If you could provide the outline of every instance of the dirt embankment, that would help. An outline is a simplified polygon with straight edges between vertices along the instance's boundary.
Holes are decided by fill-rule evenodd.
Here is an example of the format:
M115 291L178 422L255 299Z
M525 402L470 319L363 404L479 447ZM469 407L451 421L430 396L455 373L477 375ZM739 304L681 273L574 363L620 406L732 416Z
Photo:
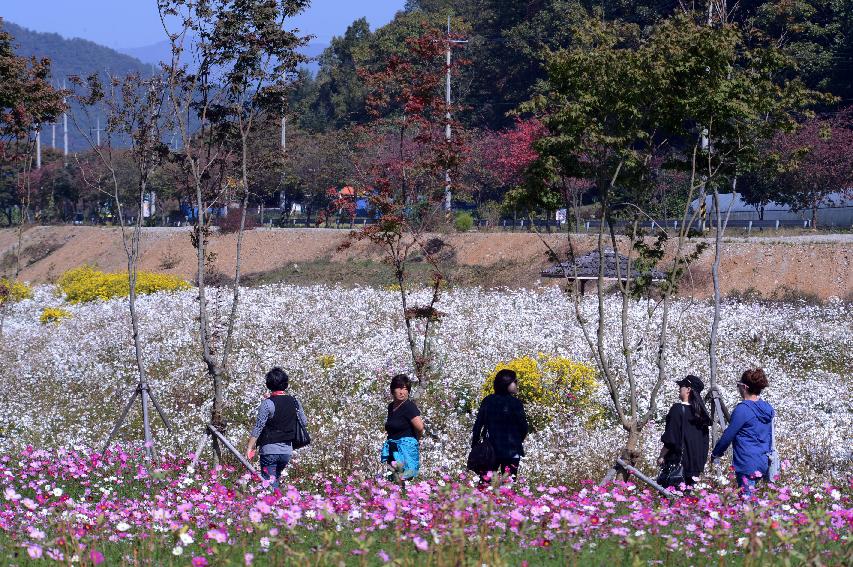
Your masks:
M853 235L816 236L808 237L726 239L721 270L722 293L751 291L766 297L800 295L825 299L830 297L853 298ZM346 231L318 229L264 229L251 231L245 234L242 269L252 282L289 281L305 283L380 284L390 281L390 270L381 263L382 251L365 241L340 252L339 247L347 238ZM556 284L539 276L540 270L550 265L543 242L538 235L527 233L469 233L465 234L435 235L447 244L441 254L451 279L462 285L525 287ZM57 227L34 227L24 231L20 278L33 282L50 282L67 270L85 263L94 264L107 271L126 270L126 259L118 228L61 226ZM196 260L187 229L145 229L141 246L143 270L169 273L193 280L196 270ZM712 290L710 271L714 251L709 247L692 267L681 292L707 298ZM212 236L209 247L214 256L214 271L226 275L234 272L236 235ZM16 230L0 229L0 272L7 274L13 269L17 236ZM565 235L548 235L544 237L557 252L563 253L567 248ZM575 241L578 252L585 253L596 248L592 237L578 236Z

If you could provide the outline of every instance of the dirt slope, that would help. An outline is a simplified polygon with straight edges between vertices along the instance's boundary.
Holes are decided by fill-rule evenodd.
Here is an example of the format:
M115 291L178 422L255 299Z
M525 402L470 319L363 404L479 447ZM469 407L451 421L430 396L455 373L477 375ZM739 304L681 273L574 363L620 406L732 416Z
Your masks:
M721 272L723 292L754 290L766 297L795 293L825 299L830 297L853 298L853 270L851 266L853 235L817 236L739 239L727 239ZM346 251L337 250L347 237L346 231L319 229L265 229L247 232L244 243L243 272L249 276L291 269L298 273L300 263L326 267L313 278L331 283L357 283L348 280L348 266L378 263L383 258L379 250L366 242L358 242ZM539 278L539 271L549 265L543 243L537 235L528 233L470 233L466 234L436 235L448 244L443 255L452 274L454 270L468 275L458 280L468 284L489 286L534 287L554 284ZM106 271L126 270L126 259L117 228L59 226L30 228L24 232L21 278L33 282L52 281L66 270L84 263L95 264ZM141 269L170 273L191 279L195 276L196 260L187 229L154 228L144 230ZM707 298L711 292L710 267L713 255L709 248L692 268L689 280L683 287L684 292ZM233 273L236 235L224 235L211 238L210 250L215 253L214 269L225 274ZM15 230L0 230L0 270L8 274L13 266L17 234ZM566 250L565 236L551 235L545 238L559 252ZM578 249L581 253L594 249L593 239L577 236Z

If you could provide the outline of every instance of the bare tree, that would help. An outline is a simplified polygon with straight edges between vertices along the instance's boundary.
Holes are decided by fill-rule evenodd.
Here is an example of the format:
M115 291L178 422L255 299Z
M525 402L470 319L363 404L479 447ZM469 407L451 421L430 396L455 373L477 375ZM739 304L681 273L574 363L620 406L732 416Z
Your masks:
M249 196L249 139L262 113L284 111L289 78L302 58L296 50L309 39L284 28L286 19L296 15L308 5L307 0L158 0L159 14L172 48L172 61L166 65L168 98L182 144L179 160L188 176L198 212L192 240L197 252L197 281L199 293L199 332L202 355L212 385L213 397L210 422L206 428L212 442L215 464L221 460L220 442L225 443L223 383L227 376L240 298L241 256L246 212ZM214 345L210 322L205 278L210 257L207 252L212 216L208 211L223 204L231 184L222 183L225 169L231 159L238 163L239 180L236 184L242 211L235 253L235 271L232 286L232 299L222 345Z
M72 97L80 106L85 116L89 116L89 109L103 107L106 113L105 144L100 144L93 138L89 129L80 124L76 115L71 115L79 133L83 136L102 167L104 175L96 177L78 162L84 182L109 195L115 207L123 246L126 255L129 290L128 301L138 378L138 383L106 441L105 450L119 430L137 397L141 397L146 460L150 461L153 456L153 441L149 417L149 400L153 403L165 425L171 432L171 426L150 387L143 352L143 339L140 332L139 319L136 305L138 268L142 235L144 202L149 196L149 180L169 152L162 140L162 133L168 126L161 115L164 100L163 79L158 75L148 78L134 74L124 77L110 77L105 88L96 74L89 76L85 82L78 77L71 77L71 82L80 90ZM113 143L116 139L129 144L136 180L134 220L129 231L125 202L117 173L116 154Z

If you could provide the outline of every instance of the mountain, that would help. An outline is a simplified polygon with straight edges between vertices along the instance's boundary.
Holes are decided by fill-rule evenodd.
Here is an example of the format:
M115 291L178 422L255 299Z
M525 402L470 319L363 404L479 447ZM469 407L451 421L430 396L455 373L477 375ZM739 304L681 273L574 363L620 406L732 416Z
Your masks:
M124 54L135 58L141 61L154 66L158 65L162 61L171 61L171 49L169 41L165 40L160 42L146 46L129 48L120 48L118 51ZM316 59L329 45L321 43L310 43L303 48L302 53L311 60L302 66L315 75L319 69L319 65ZM183 61L185 64L189 61Z
M155 71L154 67L137 59L87 40L77 38L67 39L55 33L44 33L32 31L3 19L2 27L14 37L13 43L17 54L29 57L46 58L51 59L51 72L55 86L60 87L72 75L83 77L99 72L104 80L107 75L122 76L134 73L149 75ZM69 151L80 151L88 148L88 144L75 125L75 120L84 129L92 130L97 124L97 117L92 125L81 111L72 107L68 122ZM52 127L46 125L42 132L42 140L45 146L50 146L54 135ZM57 146L62 146L61 122L56 129ZM101 116L101 126L105 122Z
M43 33L30 30L4 20L3 26L14 38L16 52L20 55L50 58L52 62L52 73L55 81L59 82L71 75L86 76L94 72L108 73L114 75L126 75L131 73L150 74L155 70L152 66L135 58L112 49L87 40L77 38L67 39L55 33Z

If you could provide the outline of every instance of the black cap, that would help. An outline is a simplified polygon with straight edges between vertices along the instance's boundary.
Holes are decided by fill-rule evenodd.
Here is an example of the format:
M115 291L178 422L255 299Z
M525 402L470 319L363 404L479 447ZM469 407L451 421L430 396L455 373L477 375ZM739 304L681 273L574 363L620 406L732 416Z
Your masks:
M701 379L693 375L689 375L684 378L676 382L679 386L688 387L696 391L697 393L702 391L704 388L704 384Z

